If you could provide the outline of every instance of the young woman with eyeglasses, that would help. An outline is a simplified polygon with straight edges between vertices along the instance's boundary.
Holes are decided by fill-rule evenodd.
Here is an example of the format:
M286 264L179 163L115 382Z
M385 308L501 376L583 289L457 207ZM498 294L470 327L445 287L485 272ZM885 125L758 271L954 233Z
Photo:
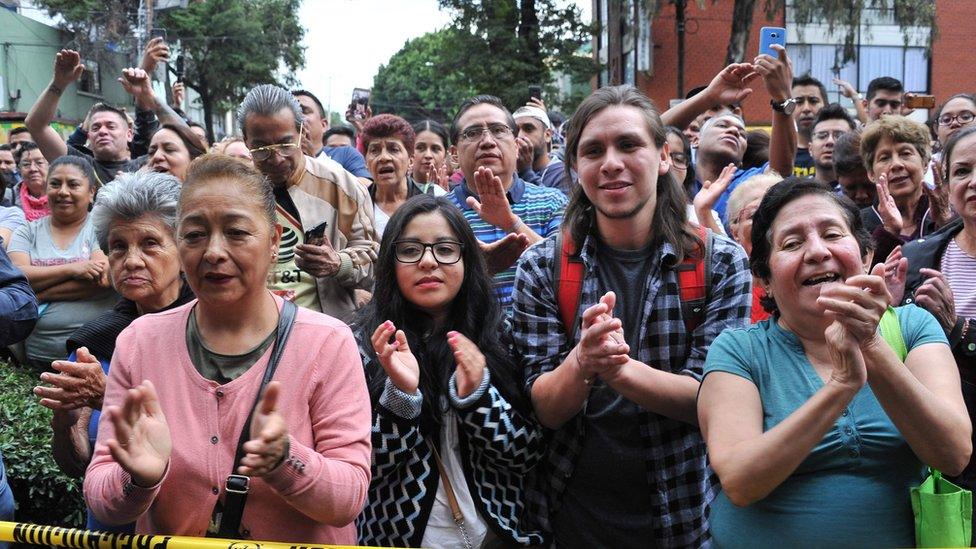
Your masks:
M540 533L525 526L525 488L535 465L542 456L542 434L533 418L512 356L509 333L491 289L491 280L474 234L458 209L445 199L422 194L408 199L391 217L380 244L374 297L353 329L359 341L373 406L373 470L366 506L358 521L360 542L370 546L481 547L485 542L536 546L544 541Z

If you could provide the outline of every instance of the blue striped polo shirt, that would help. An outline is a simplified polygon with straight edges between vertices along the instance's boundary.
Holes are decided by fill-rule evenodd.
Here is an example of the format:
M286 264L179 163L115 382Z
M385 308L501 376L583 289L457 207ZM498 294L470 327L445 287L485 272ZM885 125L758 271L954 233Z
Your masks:
M513 182L507 193L512 210L528 227L544 238L559 230L564 210L568 202L566 195L558 189L540 186L526 182L513 174ZM445 196L460 209L478 239L485 244L491 244L505 237L507 232L484 221L466 202L467 197L476 195L463 181ZM510 313L516 268L514 264L509 268L496 275L493 280L494 291L506 314Z

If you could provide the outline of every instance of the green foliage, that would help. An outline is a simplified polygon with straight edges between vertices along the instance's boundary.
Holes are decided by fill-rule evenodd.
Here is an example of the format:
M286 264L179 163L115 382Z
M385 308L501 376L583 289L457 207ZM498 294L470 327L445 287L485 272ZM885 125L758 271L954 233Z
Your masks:
M465 74L462 56L453 54L456 41L456 32L451 29L444 29L407 41L401 50L392 56L387 64L380 67L374 79L371 102L374 113L394 113L412 121L430 118L437 120L450 120L457 108L464 99L478 93Z
M278 83L286 86L295 82L290 74L280 78L277 71L281 65L291 73L304 66L304 49L301 45L304 35L304 28L297 17L301 0L208 0L204 2L192 2L186 10L169 10L160 16L159 23L168 29L170 40L180 39L185 57L186 85L200 94L207 120L205 125L211 128L213 108L234 108L252 86L262 83Z
M38 404L31 390L37 383L36 374L30 370L16 367L0 362L0 452L2 452L8 478L17 506L16 521L63 526L84 527L84 509L81 480L68 477L61 472L53 458L51 450L51 411Z
M579 8L562 0L440 0L441 6L453 11L453 22L449 27L410 41L381 68L374 79L372 102L377 112L393 112L411 120L428 117L449 121L462 100L479 92L497 95L513 109L527 102L529 85L542 85L548 105L571 112L582 98L577 93L556 100L552 82L554 73L568 74L577 82L586 82L599 69L590 55L579 55L580 47L590 39L591 28L582 21Z
M104 63L110 59L110 50L130 54L133 59L136 57L137 43L132 31L137 25L139 0L35 0L35 4L44 9L53 17L61 16L60 26L73 37L67 46L80 52L84 58Z

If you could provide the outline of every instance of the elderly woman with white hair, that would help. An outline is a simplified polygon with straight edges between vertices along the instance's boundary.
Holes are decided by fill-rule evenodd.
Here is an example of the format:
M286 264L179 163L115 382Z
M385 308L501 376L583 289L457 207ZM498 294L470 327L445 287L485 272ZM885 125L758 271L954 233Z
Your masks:
M97 242L108 258L111 283L122 298L113 309L85 324L71 335L67 342L68 360L54 362L52 367L61 374L44 373L39 377L47 386L37 386L34 391L43 405L54 410L54 455L61 468L69 475L82 477L92 455L109 366L118 334L139 316L173 308L191 301L194 295L182 278L175 237L175 232L180 183L175 177L163 173L143 172L122 175L99 191L98 201L91 214ZM106 529L90 517L88 528Z

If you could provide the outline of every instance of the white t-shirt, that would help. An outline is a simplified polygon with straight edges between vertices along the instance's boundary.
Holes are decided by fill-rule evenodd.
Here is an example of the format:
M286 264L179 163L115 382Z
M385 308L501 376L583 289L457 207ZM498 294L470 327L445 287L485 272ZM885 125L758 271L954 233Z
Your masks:
M481 547L489 531L486 523L480 516L475 506L464 475L462 466L457 425L458 419L454 410L450 409L445 416L441 436L440 454L442 459L464 519L464 527L473 547ZM443 483L439 476L438 488L422 541L421 546L448 549L464 549L465 545L458 527L454 521L452 512ZM435 464L433 474L440 474Z
M390 217L375 201L373 205L374 213L374 226L377 232L378 238L381 238L384 232L385 228L389 221ZM416 186L425 192L429 188L433 188L433 196L438 197L446 195L447 191L436 185L428 184L419 184L415 183Z

